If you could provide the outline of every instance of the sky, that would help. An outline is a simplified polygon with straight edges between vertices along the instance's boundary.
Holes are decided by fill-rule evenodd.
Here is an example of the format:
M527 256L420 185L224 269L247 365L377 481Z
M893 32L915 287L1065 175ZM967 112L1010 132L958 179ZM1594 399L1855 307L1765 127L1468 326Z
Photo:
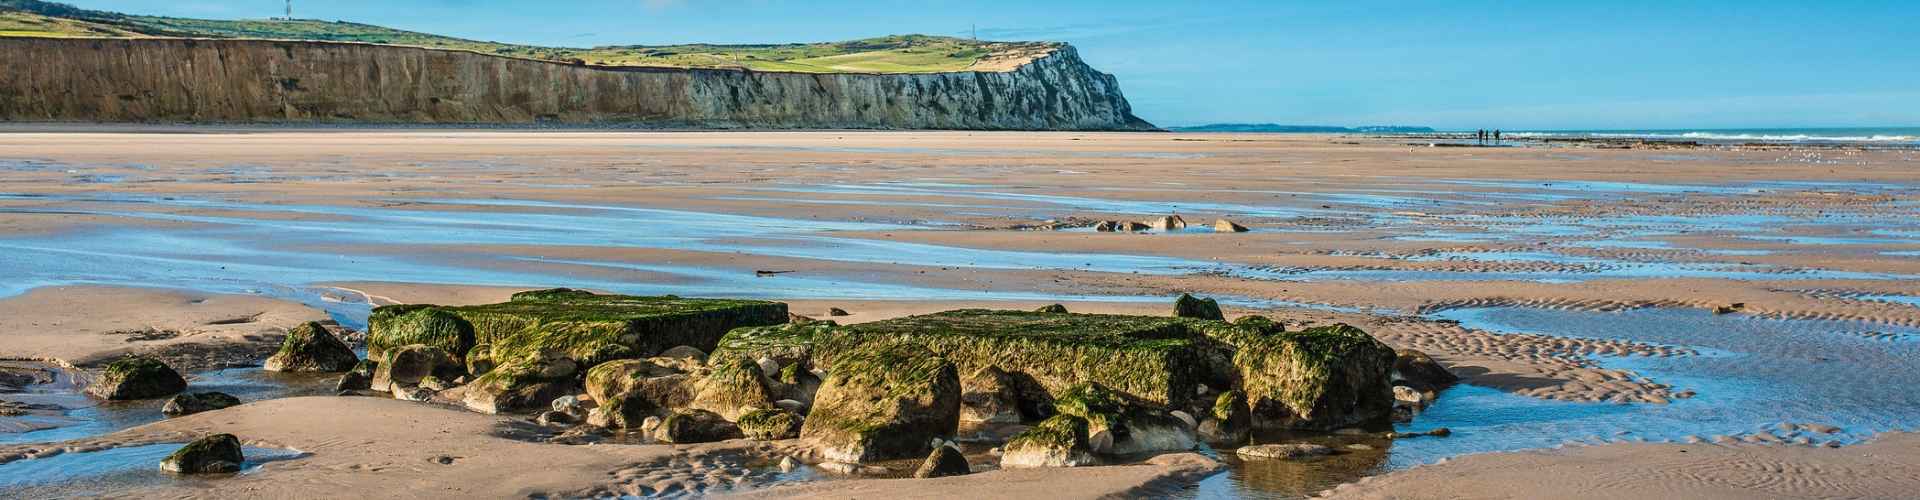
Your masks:
M1920 1L1675 0L1665 1L1348 1L916 0L294 0L297 18L346 20L483 40L563 46L705 42L758 43L841 40L902 33L969 36L1000 40L1070 41L1092 66L1117 76L1137 115L1163 126L1234 122L1335 125L1422 125L1445 129L1607 129L1920 126ZM284 0L65 0L85 8L188 17L255 18L280 15Z

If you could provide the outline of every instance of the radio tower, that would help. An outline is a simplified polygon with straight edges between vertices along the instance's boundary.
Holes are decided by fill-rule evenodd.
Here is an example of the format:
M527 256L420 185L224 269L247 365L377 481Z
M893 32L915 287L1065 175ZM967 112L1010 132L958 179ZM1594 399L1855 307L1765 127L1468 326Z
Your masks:
M285 13L285 19L289 20L293 20L293 5L292 0L286 0Z

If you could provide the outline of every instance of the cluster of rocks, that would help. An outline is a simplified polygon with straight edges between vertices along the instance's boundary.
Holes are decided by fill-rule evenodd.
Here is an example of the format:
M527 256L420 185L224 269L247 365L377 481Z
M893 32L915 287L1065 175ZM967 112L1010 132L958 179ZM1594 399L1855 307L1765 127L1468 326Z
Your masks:
M1142 232L1151 231L1168 232L1185 230L1190 226L1183 218L1177 215L1169 215L1143 222L1106 220L1095 223L1093 227L1096 231L1105 232ZM1214 232L1227 233L1241 233L1248 232L1250 228L1226 219L1218 219L1213 223L1212 228Z

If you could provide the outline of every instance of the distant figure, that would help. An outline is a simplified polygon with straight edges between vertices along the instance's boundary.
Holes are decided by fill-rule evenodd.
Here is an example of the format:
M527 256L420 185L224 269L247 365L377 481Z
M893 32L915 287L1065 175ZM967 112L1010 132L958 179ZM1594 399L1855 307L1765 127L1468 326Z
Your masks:
M1496 144L1500 143L1501 137L1501 130L1497 129L1493 131L1493 137Z

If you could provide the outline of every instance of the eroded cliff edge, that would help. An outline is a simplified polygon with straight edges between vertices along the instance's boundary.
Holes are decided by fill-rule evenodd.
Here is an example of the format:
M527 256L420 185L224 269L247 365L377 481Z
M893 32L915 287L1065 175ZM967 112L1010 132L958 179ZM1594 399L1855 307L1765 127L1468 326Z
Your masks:
M1093 70L1067 45L1008 71L916 74L811 74L708 69L625 68L573 65L493 56L470 52L350 43L252 40L0 38L0 120L8 121L333 124L346 123L415 124L549 124L684 128L789 128L1036 130L1151 130L1154 126L1132 115L1115 77Z

